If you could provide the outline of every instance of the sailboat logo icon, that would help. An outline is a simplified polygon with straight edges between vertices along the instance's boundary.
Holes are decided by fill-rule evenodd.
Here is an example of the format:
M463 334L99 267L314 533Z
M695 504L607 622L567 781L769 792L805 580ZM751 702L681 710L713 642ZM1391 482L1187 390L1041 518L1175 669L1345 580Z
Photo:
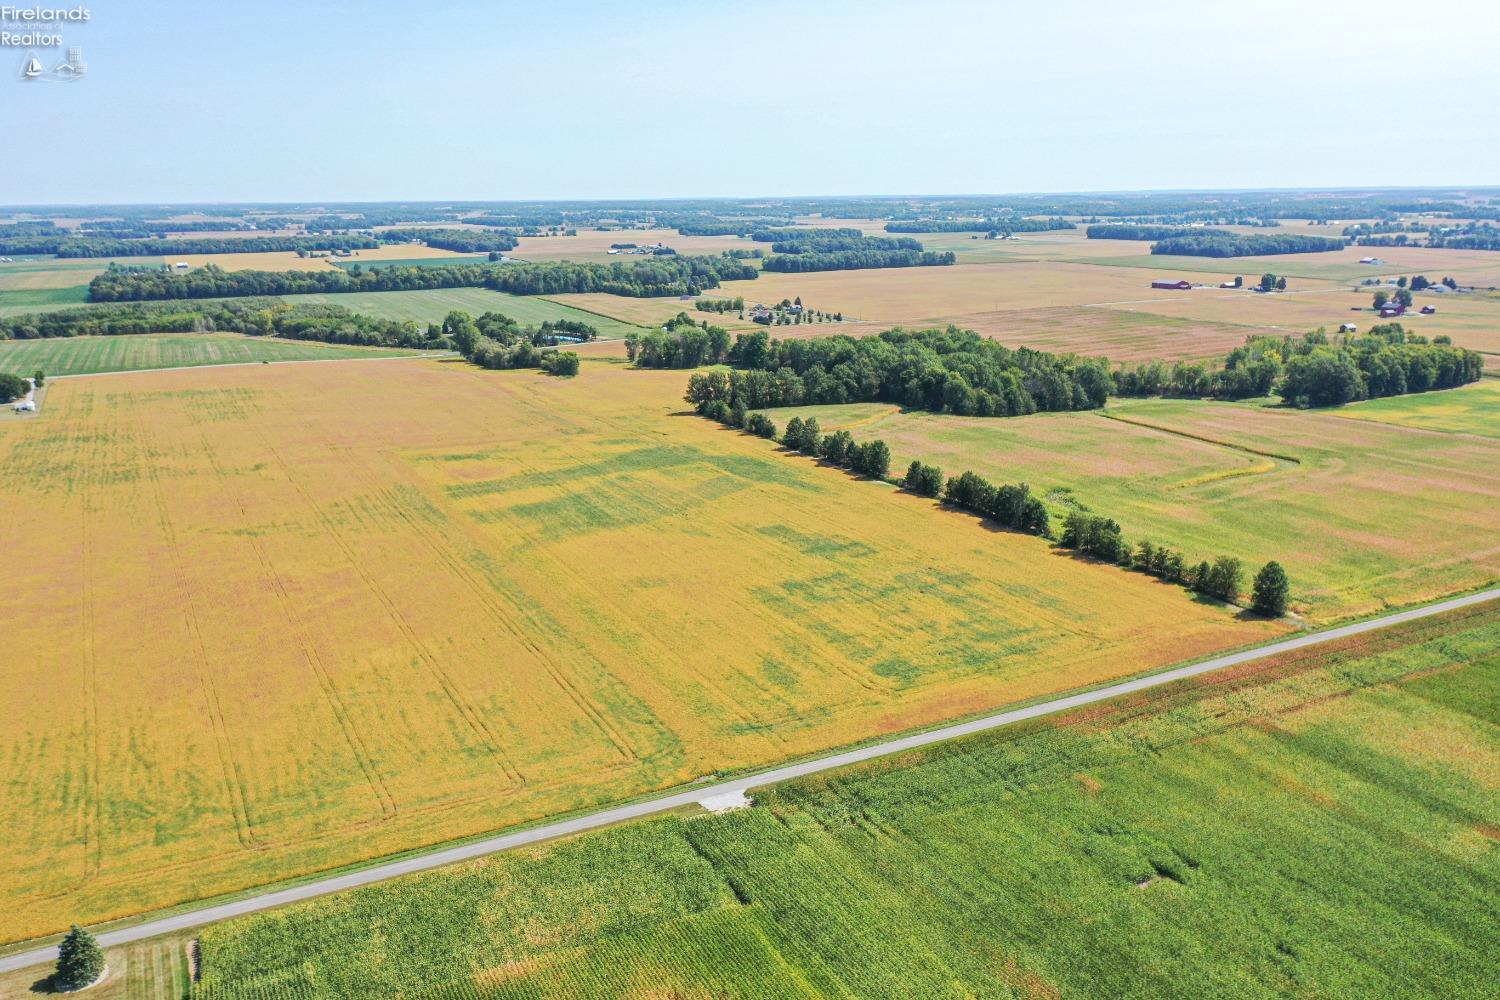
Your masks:
M23 76L27 79L37 79L43 74L44 68L40 61L34 55L26 62L23 72Z

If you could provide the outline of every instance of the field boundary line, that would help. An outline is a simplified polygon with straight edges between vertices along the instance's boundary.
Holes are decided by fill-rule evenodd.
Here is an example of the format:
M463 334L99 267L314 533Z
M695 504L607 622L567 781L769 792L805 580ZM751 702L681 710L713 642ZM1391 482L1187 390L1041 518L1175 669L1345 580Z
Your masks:
M286 888L152 919L96 935L101 947L112 947L197 927L518 848L700 804L704 799L745 794L751 790L943 743L1181 681L1231 667L1375 631L1500 599L1500 586L1317 632L1309 633L1016 708L734 778L624 804L536 826L373 865ZM0 957L0 973L56 961L57 946L49 946Z
M655 331L657 327L644 325L606 314L597 310L584 307L570 303L559 302L552 298L539 295L537 299L565 308L571 309L627 326L635 327L646 332ZM625 338L613 338L599 337L593 342L604 342L620 340Z
M1119 422L1237 451L1252 455L1284 461L1298 465L1302 464L1302 460L1296 457L1228 442L1197 434L1115 414L1111 414L1104 410L1097 410L1097 414L1102 417Z
M47 382L69 379L78 379L193 370L213 368L263 366L280 365L361 362L384 362L458 357L457 352L425 352L416 354L370 357L291 359L176 366L159 368L120 370L116 371L54 375L47 376ZM310 341L306 343L322 343Z

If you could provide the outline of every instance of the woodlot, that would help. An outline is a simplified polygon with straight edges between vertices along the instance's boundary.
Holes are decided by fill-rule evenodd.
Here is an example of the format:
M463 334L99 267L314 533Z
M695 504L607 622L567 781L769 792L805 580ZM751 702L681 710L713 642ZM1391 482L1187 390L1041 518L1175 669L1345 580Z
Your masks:
M19 707L0 734L8 778L0 789L0 939L11 940L273 880L676 784L710 773L765 764L1262 639L1274 632L1143 577L1075 560L1032 538L993 532L877 484L859 481L680 411L684 372L636 372L593 361L575 381L432 361L197 369L57 382L40 419L0 424L0 461L13 473L0 505L10 571L0 599L12 666L0 676L0 703Z

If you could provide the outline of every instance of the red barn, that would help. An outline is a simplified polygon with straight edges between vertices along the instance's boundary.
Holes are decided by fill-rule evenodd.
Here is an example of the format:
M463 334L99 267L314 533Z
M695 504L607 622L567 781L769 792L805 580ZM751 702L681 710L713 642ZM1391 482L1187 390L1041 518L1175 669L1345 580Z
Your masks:
M1153 280L1150 286L1154 289L1179 290L1188 290L1192 287L1190 282L1186 280Z

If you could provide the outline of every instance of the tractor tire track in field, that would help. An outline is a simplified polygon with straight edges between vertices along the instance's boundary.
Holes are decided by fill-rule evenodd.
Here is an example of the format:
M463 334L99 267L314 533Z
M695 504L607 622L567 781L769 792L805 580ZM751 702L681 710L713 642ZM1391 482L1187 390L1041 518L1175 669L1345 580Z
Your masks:
M84 570L84 690L86 757L84 820L85 824L84 847L85 852L82 884L86 884L98 875L102 862L102 806L100 785L101 767L99 740L98 682L96 646L96 617L94 577L94 532L90 529L92 509L92 474L86 473L83 477L82 543Z
M317 518L324 532L339 548L349 565L384 609L391 620L423 665L438 683L453 707L478 739L489 748L510 783L517 788L526 785L526 780L491 729L481 713L465 699L452 678L422 641L390 596L359 560L356 553L324 510L291 475L282 456L272 448L270 452L303 501Z
M390 860L296 885L184 912L161 912L134 925L101 932L98 936L100 945L107 948L214 923L396 878L696 805L715 799L893 756L892 767L901 765L898 755L1141 693L1189 679L1256 664L1261 661L1441 614L1471 608L1500 599L1500 587L1319 632L1306 633L1242 651L1215 656L1189 664L991 714L753 773L644 799L420 854ZM0 957L0 974L52 962L57 958L57 946L48 946Z
M1208 444L1243 453L1286 462L1295 465L1301 465L1303 460L1294 456L1225 441L1210 437L1164 426L1143 420L1110 413L1105 410L1096 410L1097 415L1104 418L1170 435Z
M479 579L453 551L447 537L412 515L389 490L378 487L372 473L361 462L353 461L351 465L359 470L372 494L407 525L418 537L423 537L444 566L463 583L495 620L541 663L551 678L580 711L612 745L624 764L637 764L642 756L628 738L592 700L588 698L568 676L563 665L543 649L523 630L516 627L514 620L518 610L503 608L495 597L494 588ZM342 444L352 459L358 453L350 446Z
M779 730L746 711L737 698L727 696L720 701L721 707L733 714L748 731L756 732L773 745L785 744L788 738ZM656 647L657 663L674 663L685 672L692 674L707 691L719 690L717 679L702 671L694 658L679 656L653 640L649 634L642 632L639 639ZM582 432L599 434L601 427L625 436L639 432L637 428L606 417L586 426L573 422L573 427ZM533 473L539 480L556 489L560 495L569 492L564 485L557 482L556 474L533 468ZM585 591L594 590L579 572L553 559L551 564L561 573L565 573L582 584ZM534 548L539 544L535 533L519 520L512 527L515 532ZM616 602L606 602L601 594L596 594L596 601L617 613L622 621L630 621L633 615ZM517 396L513 400L521 407L542 415L542 409L529 400ZM733 531L749 537L750 533L737 524L722 521ZM743 675L764 694L775 699L774 693L769 692L753 678ZM665 511L676 510L665 504L658 504L658 509ZM602 469L596 478L604 480ZM556 420L556 415L549 412L547 416ZM590 469L599 467L591 464Z
M265 573L276 593L290 632L295 638L305 661L315 677L339 725L347 746L361 769L366 782L377 802L382 820L391 820L398 812L396 799L380 776L372 755L353 722L312 639L312 632L303 618L283 579L257 536L251 535L250 540ZM248 520L246 511L238 494L230 492L244 519ZM280 461L280 457L273 450L272 454Z
M245 779L239 763L233 753L233 746L195 608L194 592L183 566L179 541L166 509L156 464L146 461L161 529L166 541L170 564L179 594L179 603L193 648L193 661L203 695L238 839L241 845L250 850L265 846L255 831L249 810ZM209 445L205 435L203 442L206 451ZM223 478L215 463L215 472Z

